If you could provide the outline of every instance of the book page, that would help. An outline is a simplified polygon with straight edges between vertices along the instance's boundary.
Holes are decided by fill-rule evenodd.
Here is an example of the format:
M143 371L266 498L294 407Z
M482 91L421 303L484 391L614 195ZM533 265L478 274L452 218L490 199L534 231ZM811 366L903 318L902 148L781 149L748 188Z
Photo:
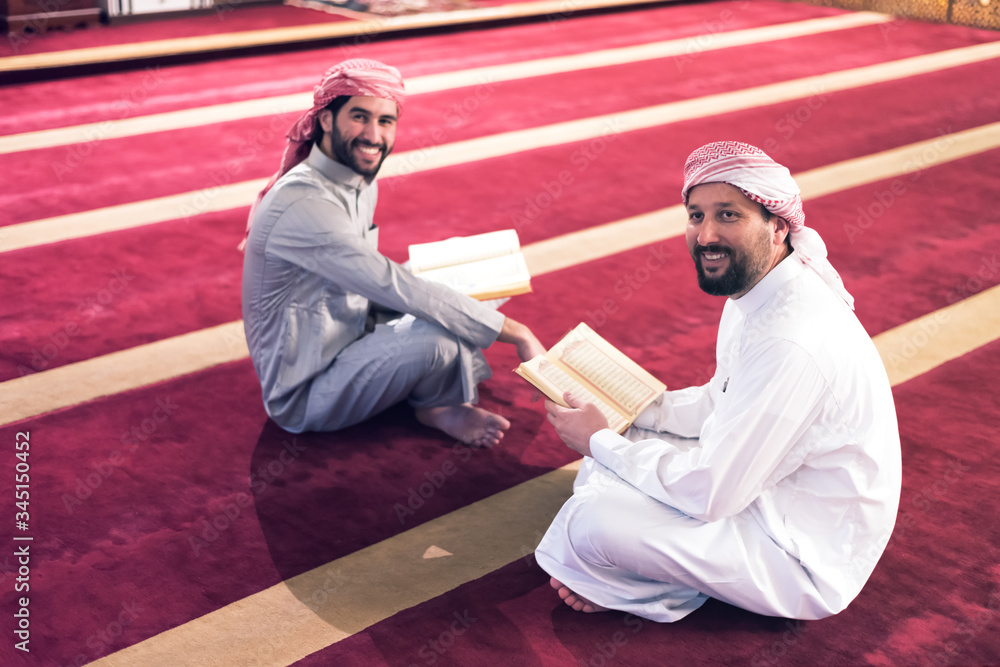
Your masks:
M521 250L516 230L509 229L466 237L455 237L438 242L410 245L409 250L410 268L413 273L420 273L438 268L479 261L485 259L517 253Z
M568 366L591 381L628 414L633 414L640 404L652 395L652 390L590 342L585 340L577 340L568 345L562 352L561 360Z
M579 399L595 405L606 418L611 429L620 432L628 425L628 421L611 406L606 403L602 398L596 395L587 387L579 382L554 363L542 357L537 357L521 365L531 371L528 375L519 368L516 372L530 381L552 400L567 408L562 396L566 390ZM533 375L537 381L533 381L529 375Z
M519 365L515 371L552 400L564 406L563 393L568 391L581 400L594 404L608 420L609 428L619 433L624 432L641 411L666 389L665 385L597 334L582 322L565 336L547 352Z
M568 391L576 397L584 401L595 404L610 423L621 418L619 414L610 406L599 398L583 385L578 382L553 363L547 361L540 363L538 373L564 391Z
M665 385L649 374L585 325L580 324L551 350L562 363L589 381L625 414L633 417L658 395L665 390Z
M483 294L505 294L516 288L525 288L518 291L530 291L530 275L523 255L519 253L479 261L474 263L446 267L418 273L419 277L432 281L444 284L461 293L472 296Z

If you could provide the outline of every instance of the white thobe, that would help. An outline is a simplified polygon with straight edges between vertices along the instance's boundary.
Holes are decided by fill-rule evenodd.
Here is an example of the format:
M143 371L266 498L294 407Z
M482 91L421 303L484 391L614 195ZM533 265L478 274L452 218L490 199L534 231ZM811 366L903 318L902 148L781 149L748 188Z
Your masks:
M840 612L855 598L868 579L892 532L899 500L901 476L899 435L889 381L875 346L849 307L792 253L740 299L726 301L718 333L716 374L707 385L663 393L624 437L609 430L598 431L590 440L592 456L584 459L571 498L560 511L535 553L541 567L579 594L601 605L659 621L677 621L713 597L760 614L812 620ZM674 434L678 437L644 437L642 429Z

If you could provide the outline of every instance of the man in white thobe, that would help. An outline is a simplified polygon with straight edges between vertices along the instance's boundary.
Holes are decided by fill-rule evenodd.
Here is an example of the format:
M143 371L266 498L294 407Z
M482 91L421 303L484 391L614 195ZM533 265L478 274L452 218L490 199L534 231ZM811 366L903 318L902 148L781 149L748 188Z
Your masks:
M728 296L718 331L716 373L707 385L663 393L623 437L610 430L598 410L567 395L569 409L547 401L548 418L567 445L585 455L571 497L557 515L535 553L563 602L580 611L620 610L666 623L686 616L711 597L763 615L813 620L840 612L858 595L883 551L895 522L901 483L900 444L890 384L875 346L853 313L853 301L826 257L826 248L816 231L805 227L799 190L787 170L755 147L735 142L718 142L699 148L688 158L682 195L689 214L686 238L704 292Z

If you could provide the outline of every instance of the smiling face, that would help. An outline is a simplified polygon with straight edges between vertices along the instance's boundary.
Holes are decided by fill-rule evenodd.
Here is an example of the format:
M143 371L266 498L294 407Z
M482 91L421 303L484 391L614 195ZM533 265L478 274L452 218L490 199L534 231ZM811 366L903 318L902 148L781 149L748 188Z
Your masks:
M359 174L371 178L377 174L384 160L393 149L398 115L397 104L391 100L375 97L351 97L335 114L326 108L321 112L319 118L324 134L319 147L328 156L349 167Z
M784 240L788 233L788 223L782 218L771 215L767 219L761 205L748 198L737 187L724 183L706 183L692 188L688 194L686 240L697 270L700 288L705 292L714 295L722 295L737 299L747 292L790 252Z

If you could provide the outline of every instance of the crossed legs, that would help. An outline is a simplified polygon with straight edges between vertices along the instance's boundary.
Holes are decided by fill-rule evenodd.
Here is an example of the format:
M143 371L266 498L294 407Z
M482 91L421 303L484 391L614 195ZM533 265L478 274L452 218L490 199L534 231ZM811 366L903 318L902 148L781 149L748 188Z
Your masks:
M328 370L313 379L307 391L298 397L304 414L300 428L281 423L287 429L297 431L333 431L361 422L405 399L412 405L419 421L472 446L491 446L497 444L511 424L505 418L473 405L477 394L475 385L489 377L491 373L480 350L473 348L438 326L408 315L387 324L379 324L374 331L342 350Z

